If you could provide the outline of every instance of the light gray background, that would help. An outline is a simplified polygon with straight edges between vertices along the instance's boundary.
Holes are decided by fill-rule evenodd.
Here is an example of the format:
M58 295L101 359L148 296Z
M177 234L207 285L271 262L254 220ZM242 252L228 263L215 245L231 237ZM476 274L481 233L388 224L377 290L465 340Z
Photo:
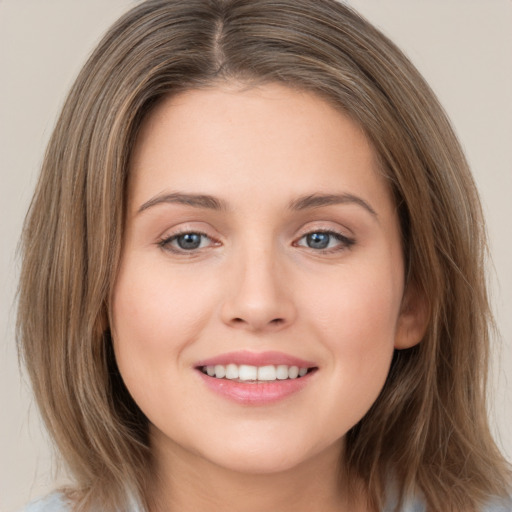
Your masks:
M65 94L85 59L102 34L117 17L136 2L129 0L0 0L0 350L0 512L12 512L30 499L45 493L55 485L54 472L49 444L43 432L26 382L19 374L13 330L15 318L14 299L18 269L15 251L24 215L28 205L46 144ZM512 32L512 0L351 0L351 4L386 33L407 53L436 91L450 116L466 151L480 190L487 218L494 264L489 276L495 310L502 338L496 345L492 378L491 416L498 441L510 459L512 453L512 383L506 376L512 372Z

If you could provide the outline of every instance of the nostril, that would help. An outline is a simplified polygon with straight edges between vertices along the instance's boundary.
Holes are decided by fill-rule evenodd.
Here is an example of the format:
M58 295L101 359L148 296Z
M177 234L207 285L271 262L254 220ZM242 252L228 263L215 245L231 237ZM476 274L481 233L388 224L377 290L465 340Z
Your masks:
M275 318L271 320L270 320L267 325L279 326L285 323L285 320L282 318ZM240 317L234 317L236 318L232 318L231 323L237 325L248 324L249 322Z

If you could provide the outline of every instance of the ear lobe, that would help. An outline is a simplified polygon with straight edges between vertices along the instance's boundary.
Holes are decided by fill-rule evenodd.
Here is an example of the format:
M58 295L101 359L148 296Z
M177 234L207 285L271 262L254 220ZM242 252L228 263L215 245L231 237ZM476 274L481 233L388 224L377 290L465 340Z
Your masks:
M428 301L424 292L419 290L415 284L411 283L407 286L402 302L401 311L398 319L395 340L395 349L400 350L410 348L420 343L424 336L430 319L430 307Z

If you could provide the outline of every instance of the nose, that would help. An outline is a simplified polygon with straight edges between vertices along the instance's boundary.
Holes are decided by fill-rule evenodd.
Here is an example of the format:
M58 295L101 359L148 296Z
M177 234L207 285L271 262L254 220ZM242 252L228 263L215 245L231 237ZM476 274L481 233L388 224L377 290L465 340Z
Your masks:
M292 283L284 270L283 265L271 251L252 252L248 255L237 259L225 277L227 286L227 293L221 309L221 314L223 322L231 327L254 332L278 331L292 324L296 317L296 308L293 300Z

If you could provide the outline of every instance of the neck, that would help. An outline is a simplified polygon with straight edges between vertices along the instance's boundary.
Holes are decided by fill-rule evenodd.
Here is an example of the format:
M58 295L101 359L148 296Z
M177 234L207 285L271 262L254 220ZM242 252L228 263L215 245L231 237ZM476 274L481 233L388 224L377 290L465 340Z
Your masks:
M313 510L325 512L356 512L364 510L362 494L349 489L340 467L342 447L341 442L339 446L330 448L323 453L318 454L295 467L281 471L266 474L241 472L218 466L197 454L193 454L176 445L172 449L172 456L167 457L163 453L155 462L155 473L154 488L149 490L152 498L151 512L196 512L201 509L210 512L223 512L229 509L239 512L260 512L264 510L278 510L282 512L309 512Z

